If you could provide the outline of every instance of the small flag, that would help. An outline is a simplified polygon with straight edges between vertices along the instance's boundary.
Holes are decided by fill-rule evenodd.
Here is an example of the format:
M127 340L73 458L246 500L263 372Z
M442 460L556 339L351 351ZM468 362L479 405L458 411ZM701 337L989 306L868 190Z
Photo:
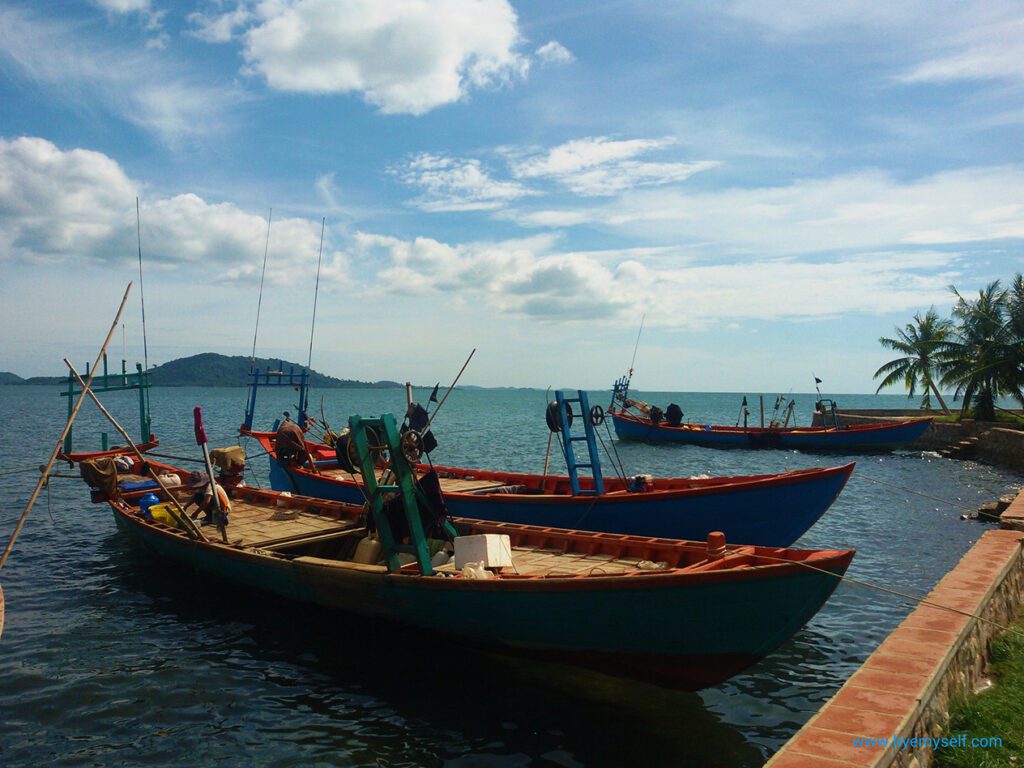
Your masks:
M439 389L439 382L435 386L431 394L428 402L438 402L437 396Z
M742 402L742 406L746 407L748 404L746 396L745 395Z
M816 384L820 384L823 383L821 379L815 376L815 382Z

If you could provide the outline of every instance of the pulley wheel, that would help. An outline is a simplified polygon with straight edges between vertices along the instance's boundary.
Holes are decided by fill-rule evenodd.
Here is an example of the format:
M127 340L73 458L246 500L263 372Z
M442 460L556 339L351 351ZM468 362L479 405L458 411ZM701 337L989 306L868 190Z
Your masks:
M556 433L561 431L561 422L558 411L558 405L557 401L553 401L548 404L545 416L547 425L550 431ZM569 402L564 402L566 417L569 426L571 426L573 421L573 414Z
M351 474L361 472L358 451L351 430L345 429L338 435L335 445L336 457L340 467ZM371 427L364 427L365 433L369 448L371 463L375 466L380 463L382 451L378 434Z
M599 426L604 423L605 417L605 413L603 407L598 404L595 405L590 408L590 419L593 426Z
M419 433L414 430L408 430L402 434L401 441L401 448L402 454L409 464L413 465L417 464L423 452L423 440Z

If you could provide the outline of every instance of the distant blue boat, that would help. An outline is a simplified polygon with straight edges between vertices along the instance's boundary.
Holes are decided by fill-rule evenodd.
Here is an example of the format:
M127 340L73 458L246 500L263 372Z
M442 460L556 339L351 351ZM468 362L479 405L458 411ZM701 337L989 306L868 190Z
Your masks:
M617 436L623 440L681 443L719 448L766 448L835 451L871 451L890 450L911 445L929 429L933 419L924 418L836 427L738 427L717 425L653 423L650 418L613 410L610 414Z
M611 404L607 412L613 423L616 434L620 440L680 443L716 448L772 448L843 452L886 451L911 445L929 429L934 419L929 417L849 425L843 424L834 400L819 397L815 410L821 419L821 425L805 427L789 426L794 410L794 402L789 400L783 419L770 421L768 426L759 426L748 426L746 419L749 412L745 396L742 405L743 426L731 426L682 422L683 412L677 404L670 404L665 411L629 397L630 376L620 378L614 384ZM787 402L786 398L779 398L775 409Z

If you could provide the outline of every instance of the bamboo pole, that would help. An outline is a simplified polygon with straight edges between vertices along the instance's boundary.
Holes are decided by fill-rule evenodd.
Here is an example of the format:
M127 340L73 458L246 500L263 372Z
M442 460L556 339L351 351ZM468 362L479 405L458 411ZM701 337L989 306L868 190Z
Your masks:
M185 511L178 500L170 491L158 475L150 475L170 501L172 513L185 528L189 532L203 541L210 541ZM88 394L99 409L121 435L140 461L145 462L146 458L124 429L102 404L94 393L89 389ZM81 378L78 372L67 358L64 358L64 362L76 379L81 383Z
M132 287L132 282L128 283L115 318L112 324L101 349L90 371L86 382L81 381L83 389L78 398L62 432L47 463L43 469L39 480L0 558L0 569L4 565L25 522L43 486L47 482L49 473L61 450L64 440L71 428L81 406L84 402L87 393L92 394L89 388L95 373L102 361L108 346L118 325Z

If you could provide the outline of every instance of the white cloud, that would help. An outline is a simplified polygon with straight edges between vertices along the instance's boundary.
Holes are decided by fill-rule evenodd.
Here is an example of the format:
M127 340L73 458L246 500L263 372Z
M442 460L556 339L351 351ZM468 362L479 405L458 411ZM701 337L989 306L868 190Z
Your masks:
M964 3L957 0L908 0L885 3L865 3L854 0L836 0L826 3L809 0L795 0L784 4L760 2L756 0L739 0L726 7L730 15L752 22L776 34L815 40L869 37L873 49L886 40L900 59L910 62L896 78L909 83L994 78L1021 78L1024 74L1024 11L1017 0L991 0L985 3Z
M1012 13L972 24L953 34L945 42L935 46L942 49L938 54L914 67L901 78L907 82L948 81L968 79L1009 78L1019 79L1024 77L1024 16L1019 5Z
M137 256L135 197L140 194L140 185L128 177L114 160L99 152L80 149L64 151L44 139L24 137L9 141L0 139L0 253L4 258L26 262L73 262L83 260L103 263L132 262ZM156 268L175 270L199 264L210 280L258 279L265 245L266 221L261 215L250 214L229 203L211 204L192 193L142 201L141 210L143 248L147 263ZM275 255L268 268L268 282L287 283L309 274L315 268L320 236L320 223L296 218L279 218L272 223L271 248ZM324 280L348 281L347 261L340 252L325 249ZM275 243L287 243L287 249L276 250Z
M649 240L707 243L713 251L772 255L896 247L902 244L965 243L1024 237L1024 220L1018 210L1024 195L1024 169L1008 166L951 171L904 182L876 170L819 179L801 180L785 186L689 193L678 190L638 190L602 206L507 213L522 225L544 226L587 223L642 235Z
M0 56L9 60L27 77L52 89L72 104L89 111L98 103L117 116L151 131L171 146L191 138L205 136L220 130L228 109L245 98L234 88L211 85L177 66L169 64L156 53L123 45L91 43L63 22L34 17L15 9L0 9Z
M530 190L517 182L496 180L490 177L482 167L480 161L473 159L464 160L422 153L411 160L405 168L396 172L405 183L425 189L424 196L410 202L421 209L432 212L445 211L493 210L522 197L532 194Z
M555 238L544 238L452 245L422 237L411 241L365 233L356 237L355 252L365 264L382 264L375 283L388 293L460 295L473 305L474 294L498 312L544 320L596 320L635 322L638 312L647 311L650 323L671 328L693 328L719 321L823 318L852 313L878 314L905 310L941 301L948 296L946 287L957 275L955 254L919 251L872 253L819 262L777 258L754 263L736 261L710 265L689 264L689 254L677 250L674 260L667 249L557 253Z
M570 63L575 60L571 52L558 42L553 40L541 46L535 51L535 55L540 62L546 64L565 64Z
M250 24L242 35L248 72L262 75L272 89L312 93L357 93L385 113L423 114L439 106L459 101L472 89L504 84L526 73L529 61L515 50L520 41L516 12L506 0L438 0L429 4L418 0L265 0L254 7L251 18L241 9L227 15L192 17L204 39L225 40L241 24Z
M98 6L108 11L118 13L144 12L150 10L150 0L93 0Z
M233 39L237 31L242 30L253 18L251 9L247 2L239 2L233 10L218 12L222 4L218 1L211 12L196 11L187 16L187 21L194 26L190 34L205 42L212 43L225 43Z
M636 187L657 186L681 182L694 174L717 166L717 162L707 161L685 162L653 162L636 160L638 156L674 145L675 140L670 138L654 139L614 140L604 137L591 137L571 141L556 147L543 154L527 158L514 163L512 172L520 178L546 178L558 181L575 193L584 196L605 196L614 195Z
M60 260L91 249L111 239L117 227L116 219L132 205L139 189L112 159L100 153L80 149L64 152L44 139L23 137L10 141L0 140L0 253L16 259L39 260Z

